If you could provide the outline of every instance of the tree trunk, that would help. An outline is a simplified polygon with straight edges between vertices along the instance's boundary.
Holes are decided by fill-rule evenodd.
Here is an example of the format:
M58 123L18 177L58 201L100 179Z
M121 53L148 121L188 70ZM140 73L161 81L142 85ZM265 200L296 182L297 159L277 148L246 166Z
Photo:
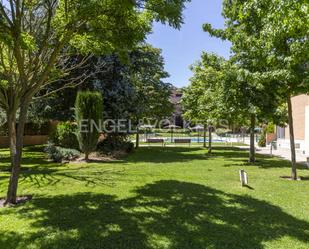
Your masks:
M296 159L295 144L294 131L293 118L292 105L291 98L289 95L287 100L288 106L288 111L289 127L290 139L291 157L292 170L291 175L292 180L297 180L297 174Z
M139 147L139 129L137 126L136 131L136 141L135 148L138 149Z
M204 125L203 139L203 147L206 148L207 147L206 143L206 139L207 135L206 125Z
M254 114L251 115L250 132L250 150L249 161L250 163L254 163L255 161L255 130L256 118Z
M16 204L17 198L18 181L20 172L23 144L24 129L26 121L28 108L28 104L23 103L20 109L20 113L18 122L17 131L16 130L16 111L12 111L8 113L7 112L9 131L10 152L11 158L11 173L10 177L5 205Z
M209 126L209 140L208 153L212 153L212 126Z
M87 152L85 152L85 161L88 162L89 162L89 153Z

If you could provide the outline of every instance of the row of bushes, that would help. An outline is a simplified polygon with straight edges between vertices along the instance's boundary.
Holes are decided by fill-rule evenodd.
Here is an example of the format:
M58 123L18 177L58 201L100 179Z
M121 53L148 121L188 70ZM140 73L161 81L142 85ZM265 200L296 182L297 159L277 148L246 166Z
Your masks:
M72 160L80 156L79 143L77 137L77 124L70 122L60 122L51 134L49 139L49 143L45 150L51 160L57 162ZM96 152L102 155L110 155L117 151L122 151L127 153L131 153L134 149L134 144L128 140L126 135L120 134L108 134L105 138L98 142Z

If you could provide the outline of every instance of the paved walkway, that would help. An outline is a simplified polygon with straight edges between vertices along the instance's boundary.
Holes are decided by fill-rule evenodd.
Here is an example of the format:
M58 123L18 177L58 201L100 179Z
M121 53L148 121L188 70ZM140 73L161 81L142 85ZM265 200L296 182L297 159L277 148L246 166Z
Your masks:
M279 157L286 160L291 160L291 154L290 150L286 149L272 150L272 154L271 155L270 147L263 148L259 147L256 148L256 153L266 155L270 155ZM299 152L296 152L296 160L297 162L305 165L308 166L307 161L307 159L308 155L304 155ZM249 151L249 146L239 146L239 148L248 149Z

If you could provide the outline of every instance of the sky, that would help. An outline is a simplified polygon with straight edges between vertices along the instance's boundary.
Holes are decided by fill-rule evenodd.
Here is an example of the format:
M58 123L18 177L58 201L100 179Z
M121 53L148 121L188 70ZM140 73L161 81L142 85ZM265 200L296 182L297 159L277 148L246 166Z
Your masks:
M229 57L230 42L224 42L219 39L211 37L201 29L204 23L211 23L216 28L222 28L224 24L224 20L221 14L222 4L222 0L192 0L191 2L186 4L186 8L184 12L184 23L180 30L176 30L166 25L162 25L161 23L155 23L153 29L153 33L148 36L147 41L155 47L162 49L162 53L165 60L165 70L170 74L170 78L164 80L178 87L188 86L192 73L189 68L195 61L199 60L202 53L202 51L213 52L226 58Z

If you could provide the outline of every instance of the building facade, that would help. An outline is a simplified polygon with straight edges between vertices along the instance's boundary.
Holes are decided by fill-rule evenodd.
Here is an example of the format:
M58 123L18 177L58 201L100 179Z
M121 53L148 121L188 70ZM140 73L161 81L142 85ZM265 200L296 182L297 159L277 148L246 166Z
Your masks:
M304 94L292 97L292 104L293 116L294 128L295 144L296 148L299 153L309 155L309 96ZM289 132L289 127L287 126L285 127L277 127L277 141L278 149L290 149Z

